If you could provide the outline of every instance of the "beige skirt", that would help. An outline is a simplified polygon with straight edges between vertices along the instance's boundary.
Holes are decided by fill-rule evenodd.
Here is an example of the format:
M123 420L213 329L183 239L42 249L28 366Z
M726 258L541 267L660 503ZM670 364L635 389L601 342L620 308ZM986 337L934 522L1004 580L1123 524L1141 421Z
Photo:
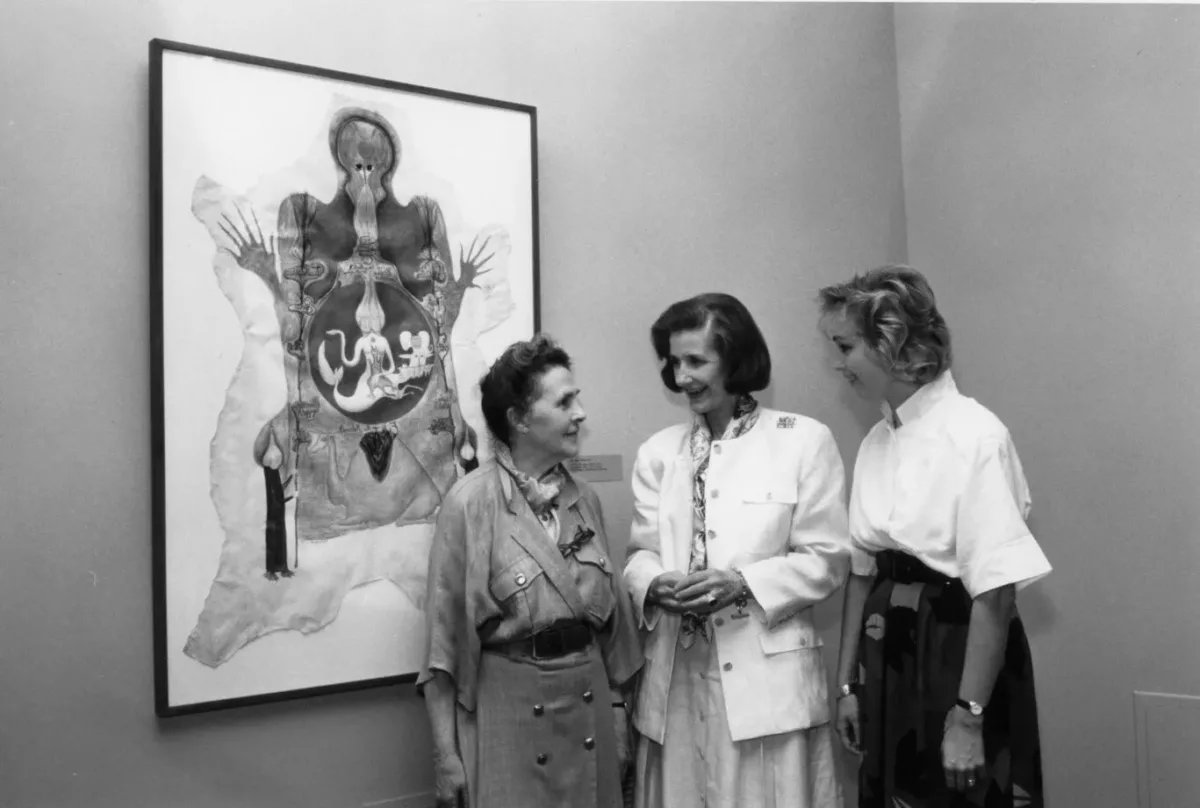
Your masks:
M639 735L638 739L635 808L842 808L843 798L835 770L833 730L829 724L795 732L733 742L728 726L716 647L700 637L689 650L677 645L668 699L664 745Z
M474 716L459 710L459 741L468 775L469 808L528 808L532 806L561 806L565 808L621 808L621 797L612 698L603 661L595 645L586 651L551 660L520 660L489 652L482 654L478 682L477 710Z

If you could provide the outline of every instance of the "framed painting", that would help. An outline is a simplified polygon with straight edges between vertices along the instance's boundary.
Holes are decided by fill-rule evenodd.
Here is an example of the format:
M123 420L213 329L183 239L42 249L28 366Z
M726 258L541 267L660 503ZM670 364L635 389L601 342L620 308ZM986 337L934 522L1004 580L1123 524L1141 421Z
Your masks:
M536 109L527 106L154 39L150 44L153 547L156 712L163 716L412 681L421 666L425 640L423 608L427 557L442 496L490 452L476 383L505 345L532 335L539 326L536 146Z

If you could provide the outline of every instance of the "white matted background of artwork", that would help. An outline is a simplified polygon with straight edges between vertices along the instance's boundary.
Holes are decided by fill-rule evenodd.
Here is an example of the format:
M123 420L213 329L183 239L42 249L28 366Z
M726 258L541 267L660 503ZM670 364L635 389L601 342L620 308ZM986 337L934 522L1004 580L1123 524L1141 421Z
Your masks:
M211 669L182 652L212 586L226 536L211 496L210 453L216 425L238 366L248 360L269 368L270 357L243 357L245 338L239 315L275 332L272 343L283 355L269 293L263 287L259 303L238 314L220 289L214 269L214 241L192 211L193 192L203 176L249 201L267 237L274 232L277 204L290 193L306 191L328 202L340 182L327 144L331 113L345 106L360 106L385 116L398 133L402 152L390 185L399 203L421 194L438 201L445 216L456 275L460 248L469 248L473 234L498 224L509 233L510 248L505 269L514 307L505 321L481 335L482 293L469 289L452 335L452 348L464 417L475 429L486 455L486 433L478 405L478 377L507 344L533 334L535 320L531 122L527 113L165 50L162 63L163 298L166 569L166 651L170 707L414 673L419 669L424 646L423 613L398 587L384 579L350 590L333 622L312 633L279 630L249 642L223 664ZM379 528L348 539L372 542L389 541L408 531L404 540L429 543L430 525ZM262 411L275 413L286 404L282 364L277 384L264 387ZM317 553L337 551L331 542L318 550L302 547L309 563L320 562ZM245 271L243 283L262 283Z

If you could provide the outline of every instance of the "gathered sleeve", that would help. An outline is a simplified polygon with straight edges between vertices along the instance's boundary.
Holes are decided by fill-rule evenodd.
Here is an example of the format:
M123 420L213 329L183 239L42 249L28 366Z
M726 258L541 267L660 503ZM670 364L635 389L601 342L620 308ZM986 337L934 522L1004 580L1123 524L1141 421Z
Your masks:
M821 423L815 437L811 454L801 465L798 500L792 516L786 553L747 564L740 569L755 599L763 609L767 626L771 626L799 611L826 599L845 583L850 561L850 544L846 503L844 465L831 431Z
M956 514L956 555L964 585L972 598L1002 586L1012 584L1021 589L1052 571L1048 560L1026 525L1031 503L1028 486L1018 457L1010 438L1006 436L981 442L969 462Z
M660 492L665 465L662 459L654 457L646 443L639 448L631 476L633 499L633 515L624 571L624 580L632 600L633 611L638 626L654 630L662 611L655 607L647 607L646 600L650 583L665 571L661 557L659 525Z
M435 671L443 671L453 679L458 702L469 711L474 711L478 668L481 650L481 644L475 627L473 598L468 583L470 576L470 562L468 550L468 531L474 529L468 517L465 497L454 495L459 491L453 491L444 500L435 526L429 560L425 611L427 635L425 661L416 683L419 691L432 678Z

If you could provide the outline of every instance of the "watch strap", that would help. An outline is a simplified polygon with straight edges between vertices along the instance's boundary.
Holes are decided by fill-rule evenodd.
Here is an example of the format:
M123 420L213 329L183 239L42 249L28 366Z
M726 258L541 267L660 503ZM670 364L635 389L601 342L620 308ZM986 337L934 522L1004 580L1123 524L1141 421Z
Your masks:
M956 701L956 706L963 708L970 714L974 716L982 716L984 712L985 707L977 702L965 700L959 697Z

